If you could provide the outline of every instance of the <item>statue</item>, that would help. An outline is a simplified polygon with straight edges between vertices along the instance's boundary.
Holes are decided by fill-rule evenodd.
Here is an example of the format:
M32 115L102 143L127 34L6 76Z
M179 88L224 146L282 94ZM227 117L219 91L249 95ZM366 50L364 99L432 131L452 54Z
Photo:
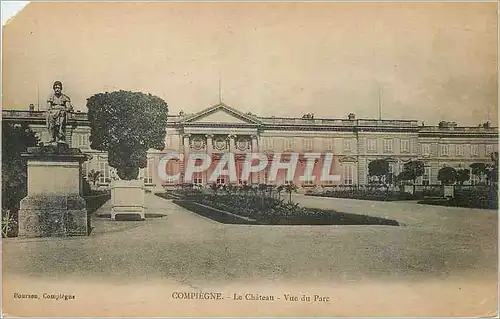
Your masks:
M69 113L73 111L70 99L68 96L62 93L62 83L59 81L55 81L53 85L54 93L50 95L47 101L46 122L47 127L51 138L51 143L57 142L58 143L66 143L65 128L66 130L68 112Z

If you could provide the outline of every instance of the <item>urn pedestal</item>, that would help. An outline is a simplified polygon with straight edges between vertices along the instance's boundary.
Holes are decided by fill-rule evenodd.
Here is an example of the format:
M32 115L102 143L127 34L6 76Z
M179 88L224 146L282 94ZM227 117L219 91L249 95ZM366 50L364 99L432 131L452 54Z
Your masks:
M403 191L406 193L412 194L413 196L414 192L414 186L412 185L404 185L403 187Z
M112 203L111 218L113 220L145 220L145 193L143 180L116 180L111 183L111 199Z
M454 196L454 186L452 185L442 185L442 196L445 197L449 197L453 198Z
M19 237L42 237L65 236L87 236L90 227L87 215L86 204L82 195L81 163L88 159L87 155L83 154L80 149L70 148L65 142L56 145L28 148L27 152L21 155L27 162L28 195L20 201L20 208L18 213Z

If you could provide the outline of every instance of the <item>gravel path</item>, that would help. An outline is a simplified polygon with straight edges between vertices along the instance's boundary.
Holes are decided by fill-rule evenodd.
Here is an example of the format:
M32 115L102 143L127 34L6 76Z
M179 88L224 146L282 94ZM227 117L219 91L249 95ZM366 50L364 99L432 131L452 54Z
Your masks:
M296 195L295 200L308 207L327 208L350 213L366 214L394 219L406 223L404 227L386 226L257 226L221 224L192 213L162 198L147 193L148 213L167 214L162 218L155 218L140 222L115 222L97 218L93 220L94 232L87 238L53 239L8 239L3 241L3 267L4 281L30 277L31 282L38 280L79 281L125 285L163 282L187 289L205 289L209 287L235 285L246 287L259 283L272 283L271 286L299 284L336 286L355 282L360 284L373 281L388 283L465 280L487 284L489 298L495 297L490 292L496 292L497 264L497 215L495 211L429 206L403 202L391 203L311 197ZM110 205L108 201L97 213L109 213Z

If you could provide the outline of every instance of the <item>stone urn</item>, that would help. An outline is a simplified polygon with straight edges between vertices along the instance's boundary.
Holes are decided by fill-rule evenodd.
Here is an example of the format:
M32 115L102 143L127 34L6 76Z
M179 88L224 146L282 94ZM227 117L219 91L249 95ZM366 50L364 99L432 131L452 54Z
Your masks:
M115 180L110 184L111 192L111 204L112 202L111 217L112 220L145 220L145 197L144 182L141 180Z

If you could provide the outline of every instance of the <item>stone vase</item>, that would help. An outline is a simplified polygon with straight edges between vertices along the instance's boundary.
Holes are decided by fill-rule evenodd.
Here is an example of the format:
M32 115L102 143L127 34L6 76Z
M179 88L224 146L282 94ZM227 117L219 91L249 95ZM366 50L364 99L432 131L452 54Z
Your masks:
M145 195L144 184L142 180L116 180L111 183L111 200L112 204L111 215L112 220L145 220Z

